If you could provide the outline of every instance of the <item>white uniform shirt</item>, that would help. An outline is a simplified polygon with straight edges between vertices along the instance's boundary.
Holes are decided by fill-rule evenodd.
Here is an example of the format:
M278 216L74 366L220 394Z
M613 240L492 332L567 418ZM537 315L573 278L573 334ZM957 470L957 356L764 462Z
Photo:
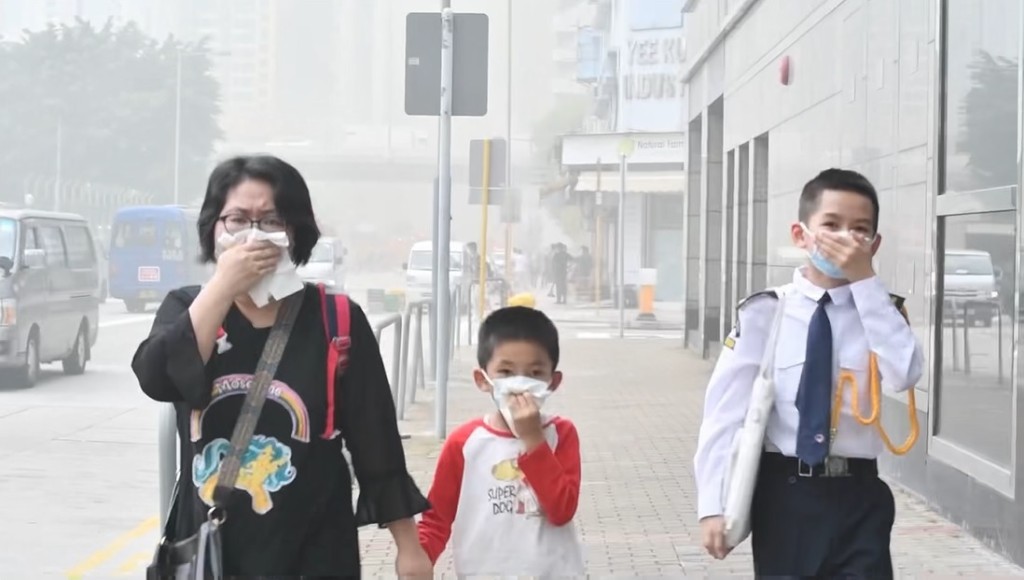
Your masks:
M707 388L704 411L694 464L698 494L698 517L702 518L723 513L722 490L726 467L730 459L733 438L744 421L754 380L758 372L778 302L768 296L753 298L739 309L737 325L726 341ZM909 325L895 305L878 276L829 290L831 301L826 307L833 334L833 390L840 370L850 371L856 379L861 416L870 416L868 363L870 351L876 354L884 388L899 392L912 387L921 379L923 364L922 350ZM795 403L806 352L806 342L810 320L825 290L814 285L797 268L792 283L777 290L787 292L784 317L777 342L774 375L776 392L775 403L766 431L766 448L795 458L799 414ZM830 455L852 458L876 458L883 451L883 443L873 425L863 426L853 417L851 404L852 390L847 385L838 427Z

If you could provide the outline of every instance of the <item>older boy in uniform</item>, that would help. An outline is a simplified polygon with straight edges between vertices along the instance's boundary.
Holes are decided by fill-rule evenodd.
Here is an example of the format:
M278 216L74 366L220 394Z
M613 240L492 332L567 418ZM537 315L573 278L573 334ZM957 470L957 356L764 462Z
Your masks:
M806 184L799 199L799 221L789 226L793 244L807 252L808 264L795 270L792 283L778 289L759 292L745 299L738 308L738 321L728 337L709 384L695 461L698 495L698 510L704 546L713 557L723 559L731 549L725 545L722 488L733 438L745 418L753 383L768 339L779 292L786 292L785 311L776 346L775 367L775 404L770 417L751 512L752 545L755 573L758 577L893 578L889 545L895 510L892 491L878 476L876 459L884 444L872 425L858 423L851 406L852 391L845 391L836 425L831 422L838 373L853 377L861 405L869 400L869 356L874 353L883 384L896 392L912 388L922 375L922 350L906 319L901 298L890 294L872 268L872 258L880 246L878 196L872 184L857 172L829 168Z

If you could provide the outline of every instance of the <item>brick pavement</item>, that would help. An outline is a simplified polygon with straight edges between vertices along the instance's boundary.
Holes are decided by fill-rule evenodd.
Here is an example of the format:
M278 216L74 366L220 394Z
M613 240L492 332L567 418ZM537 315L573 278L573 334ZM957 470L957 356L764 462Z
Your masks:
M701 413L703 392L712 365L685 351L674 341L654 339L635 341L563 339L563 364L567 382L546 408L572 418L580 430L583 458L583 484L577 523L587 549L589 571L596 577L751 577L748 542L722 562L714 562L701 550L695 514L696 497L691 466ZM1020 577L1024 572L927 508L923 502L896 487L897 517L892 550L900 579L931 576ZM433 436L431 393L429 389L409 411L402 432L413 434L406 447L410 471L426 491L439 447ZM448 416L452 426L488 410L490 401L474 389L468 379L473 363L473 350L462 348L452 366ZM367 577L393 576L393 550L386 530L362 530L364 572ZM438 576L452 577L451 561L446 555L437 568Z

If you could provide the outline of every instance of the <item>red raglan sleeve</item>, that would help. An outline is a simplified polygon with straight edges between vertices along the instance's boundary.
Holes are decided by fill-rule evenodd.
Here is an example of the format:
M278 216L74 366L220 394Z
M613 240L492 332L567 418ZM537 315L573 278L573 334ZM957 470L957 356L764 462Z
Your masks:
M431 488L427 497L432 508L424 512L418 526L419 539L421 544L433 563L437 561L445 549L450 538L452 525L456 516L463 476L464 466L463 446L475 427L471 425L466 425L450 434L443 445L437 463Z
M572 521L577 510L581 479L581 463L578 432L572 422L562 418L555 418L553 422L557 432L557 444L554 450L547 444L541 445L528 454L521 455L518 460L518 465L536 496L548 520L555 526L562 526Z

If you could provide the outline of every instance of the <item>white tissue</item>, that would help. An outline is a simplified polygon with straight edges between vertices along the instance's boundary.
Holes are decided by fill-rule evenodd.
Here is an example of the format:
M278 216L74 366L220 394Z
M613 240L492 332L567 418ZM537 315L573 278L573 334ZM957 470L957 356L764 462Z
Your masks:
M262 307L269 303L271 299L280 300L303 289L303 283L296 271L296 266L292 261L288 252L289 240L286 232L269 233L253 228L233 235L226 233L222 234L217 240L217 246L222 251L241 243L249 241L268 241L282 249L281 256L276 269L273 273L262 278L248 293L257 307Z

